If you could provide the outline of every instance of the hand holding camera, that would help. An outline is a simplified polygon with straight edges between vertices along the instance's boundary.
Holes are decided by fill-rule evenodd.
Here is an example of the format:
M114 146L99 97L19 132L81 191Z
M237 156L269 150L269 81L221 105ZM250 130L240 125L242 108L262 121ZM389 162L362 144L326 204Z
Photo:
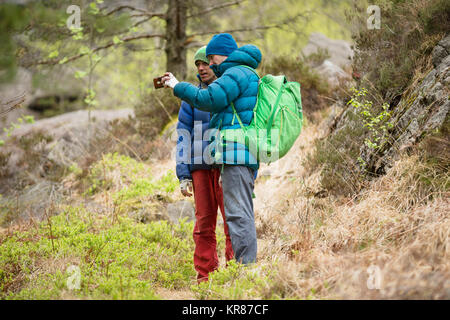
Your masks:
M174 77L172 73L168 72L166 72L163 76L156 78L153 79L154 83L154 86L156 89L164 87L169 87L173 89L175 86L179 81Z

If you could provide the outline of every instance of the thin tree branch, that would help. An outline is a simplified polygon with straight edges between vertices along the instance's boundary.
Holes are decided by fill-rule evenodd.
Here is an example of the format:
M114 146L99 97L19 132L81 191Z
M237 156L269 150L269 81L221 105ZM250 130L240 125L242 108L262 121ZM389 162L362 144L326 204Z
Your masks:
M299 18L306 18L306 14L311 13L309 11L304 13L300 13L292 17L289 17L280 22L279 23L265 26L256 26L246 27L238 29L234 29L222 31L209 31L192 34L187 37L192 37L211 34L222 33L244 32L247 31L264 30L276 28L280 28L280 29L284 27L290 23L294 22Z
M221 9L227 7L240 4L241 3L247 0L237 0L239 1L235 1L222 4L211 7L197 13L193 14L190 15L186 17L187 19L190 18L205 14L206 14L215 10Z
M112 10L105 15L105 16L109 16L115 13L124 9L128 9L134 11L140 12L140 14L138 15L131 15L134 16L141 16L154 17L158 17L164 19L165 19L166 15L165 13L157 12L149 12L145 10L133 7L134 6L126 5L122 5Z
M23 93L16 97L12 98L12 100L4 102L0 101L0 104L3 110L0 110L0 116L4 116L9 112L17 108L21 107L21 105L25 100L25 92L23 92Z
M240 32L247 31L264 30L274 28L279 28L282 26L278 25L274 25L270 26L263 26L247 27L238 29L234 29L221 31L209 31L192 34L187 37L192 37L204 35L220 33L227 33Z
M37 62L36 64L39 65L54 65L59 63L64 64L78 59L90 53L91 52L95 52L106 49L115 45L114 41L111 41L106 44L102 46L97 47L86 53L81 53L65 59L63 58L48 60L42 60ZM140 34L142 35L131 36L125 37L119 40L122 42L127 42L136 40L140 39L153 38L159 37L160 38L165 38L165 35L159 34ZM60 62L64 60L64 62Z

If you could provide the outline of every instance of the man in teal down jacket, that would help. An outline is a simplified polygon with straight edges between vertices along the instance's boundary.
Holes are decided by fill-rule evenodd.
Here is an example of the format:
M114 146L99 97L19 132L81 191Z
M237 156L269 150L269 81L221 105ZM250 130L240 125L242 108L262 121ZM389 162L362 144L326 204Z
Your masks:
M213 36L206 49L206 54L210 62L210 67L218 78L205 89L199 88L187 82L180 82L168 71L162 81L166 86L174 89L174 95L201 110L211 112L210 128L220 129L239 128L240 124L233 110L233 105L243 125L248 126L253 118L253 110L256 103L259 77L251 68L256 69L261 61L262 56L260 51L255 45L245 45L239 48L230 34L224 33ZM253 205L253 195L255 172L259 167L258 162L245 145L235 143L225 142L218 159L215 148L211 148L212 154L216 159L215 163L222 165L221 177L223 190L225 213L235 258L239 262L246 264L256 262L257 244Z

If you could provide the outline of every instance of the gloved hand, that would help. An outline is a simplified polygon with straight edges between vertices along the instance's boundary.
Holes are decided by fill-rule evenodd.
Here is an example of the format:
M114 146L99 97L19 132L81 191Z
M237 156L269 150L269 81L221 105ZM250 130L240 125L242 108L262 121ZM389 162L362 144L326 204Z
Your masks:
M165 87L169 87L173 89L178 82L179 84L179 81L175 78L173 74L167 71L161 80Z
M192 180L190 179L183 179L180 183L181 192L184 196L188 196L188 197L192 196L193 188ZM190 192L192 193L189 193Z

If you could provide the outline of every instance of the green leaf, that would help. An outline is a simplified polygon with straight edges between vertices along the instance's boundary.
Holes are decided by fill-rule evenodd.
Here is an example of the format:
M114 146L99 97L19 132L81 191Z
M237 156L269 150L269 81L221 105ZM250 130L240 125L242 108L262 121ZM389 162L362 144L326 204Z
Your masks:
M88 74L87 73L86 71L82 71L78 70L80 71L76 71L75 76L75 78L79 79L84 77Z
M59 64L63 64L67 62L68 59L69 58L65 57L58 62Z
M71 37L75 40L82 40L84 36L82 32L80 31L78 32L74 35Z
M58 57L59 53L58 50L55 50L51 52L48 57L51 59L52 58L54 58Z
M84 55L89 53L90 51L90 49L86 46L82 46L81 48L80 46L79 53Z
M82 32L83 28L84 27L80 27L78 28L74 26L70 26L70 31L75 34L81 32Z
M115 45L119 44L123 42L118 36L114 36L113 41L113 42Z
M102 57L96 54L93 54L92 56L92 60L95 62L99 62L102 58Z
M35 122L34 117L35 116L29 115L25 116L24 115L24 119L26 123L30 123L31 124Z
M93 2L91 3L90 4L90 10L89 12L94 15L98 14L100 10L99 9L97 6L98 5L94 2Z

